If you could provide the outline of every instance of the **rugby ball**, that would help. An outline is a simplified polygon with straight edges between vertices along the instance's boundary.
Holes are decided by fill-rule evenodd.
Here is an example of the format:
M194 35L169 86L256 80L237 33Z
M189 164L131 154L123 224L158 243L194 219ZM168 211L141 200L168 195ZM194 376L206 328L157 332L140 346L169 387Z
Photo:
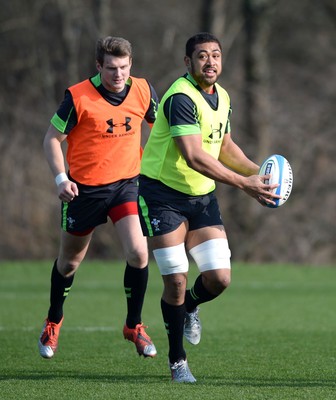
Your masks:
M288 199L291 193L293 185L293 175L291 166L286 158L281 155L275 154L265 159L261 166L259 171L259 175L271 175L270 178L265 180L265 184L274 184L279 183L278 187L272 191L272 192L283 197L280 199L275 199L275 205L271 204L267 204L267 207L272 208L277 208L284 204Z

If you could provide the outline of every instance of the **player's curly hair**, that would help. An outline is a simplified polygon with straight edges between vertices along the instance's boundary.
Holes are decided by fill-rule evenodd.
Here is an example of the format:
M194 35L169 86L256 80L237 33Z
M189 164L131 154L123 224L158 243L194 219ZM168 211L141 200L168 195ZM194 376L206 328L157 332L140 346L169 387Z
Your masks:
M107 36L108 37L98 39L96 46L96 59L98 63L102 66L104 62L104 58L106 54L118 57L124 57L128 56L132 59L132 47L129 41L121 37L117 37Z
M186 43L186 51L185 55L190 58L191 58L197 44L205 43L209 43L213 42L217 43L221 51L222 49L221 44L218 38L212 34L207 32L201 32L189 38L187 42Z

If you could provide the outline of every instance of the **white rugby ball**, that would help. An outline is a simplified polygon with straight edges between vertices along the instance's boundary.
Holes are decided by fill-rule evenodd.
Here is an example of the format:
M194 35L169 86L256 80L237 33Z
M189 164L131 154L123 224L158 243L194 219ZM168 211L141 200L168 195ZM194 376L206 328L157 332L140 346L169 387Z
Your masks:
M280 184L277 188L272 191L272 193L282 196L282 199L272 199L275 201L275 205L271 204L267 204L267 207L274 208L280 207L282 205L287 201L291 193L293 185L293 175L291 166L286 158L281 155L275 154L265 159L261 166L259 171L259 175L271 175L269 179L265 180L265 184L274 184L278 183Z

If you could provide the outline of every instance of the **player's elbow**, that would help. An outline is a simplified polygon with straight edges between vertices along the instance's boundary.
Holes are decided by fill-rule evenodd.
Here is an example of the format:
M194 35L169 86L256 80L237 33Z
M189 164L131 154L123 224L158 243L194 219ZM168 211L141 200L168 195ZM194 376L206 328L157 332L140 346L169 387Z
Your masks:
M185 161L186 161L188 167L202 173L203 169L203 165L202 160L197 157L198 156L191 155L189 155L185 157Z

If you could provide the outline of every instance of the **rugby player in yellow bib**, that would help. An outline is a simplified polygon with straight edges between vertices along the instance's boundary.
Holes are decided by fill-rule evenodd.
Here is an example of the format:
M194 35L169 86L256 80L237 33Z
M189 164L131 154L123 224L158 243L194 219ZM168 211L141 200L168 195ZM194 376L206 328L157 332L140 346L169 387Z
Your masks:
M168 337L169 349L168 357L173 382L196 382L189 368L183 342L183 335L192 344L198 344L201 337L201 324L199 318L199 305L215 299L229 286L231 278L230 249L214 191L216 181L233 186L244 191L262 204L274 203L269 191L278 185L265 185L263 176L258 176L259 166L250 160L232 139L230 127L230 98L226 91L216 82L222 71L222 51L220 41L210 33L200 33L187 40L185 62L187 73L175 81L162 98L155 123L143 153L139 183L139 212L143 234L147 236L164 283L164 288L161 303L162 314ZM195 261L200 273L191 289L186 291L188 268L187 250Z

